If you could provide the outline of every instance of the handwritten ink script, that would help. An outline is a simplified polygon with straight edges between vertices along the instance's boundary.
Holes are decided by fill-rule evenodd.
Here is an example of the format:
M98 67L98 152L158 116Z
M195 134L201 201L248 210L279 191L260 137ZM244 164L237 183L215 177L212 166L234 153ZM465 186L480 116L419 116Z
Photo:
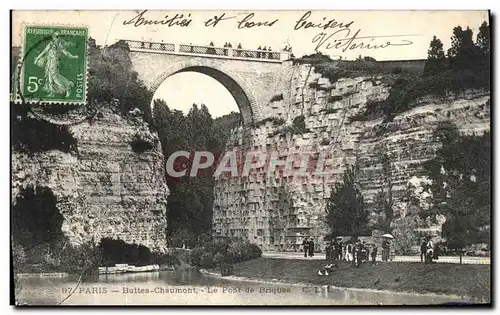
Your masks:
M167 15L163 19L159 20L153 20L145 18L144 16L147 11L148 10L144 10L131 19L123 22L123 25L132 25L135 27L151 25L164 25L170 27L177 26L184 27L189 27L192 21L190 13L185 18L184 14L175 14L172 18Z
M319 28L324 30L331 29L335 29L333 33L321 32L314 36L312 40L312 43L316 44L315 50L317 51L321 49L338 49L345 53L347 50L364 49L382 49L391 46L402 46L414 44L411 40L403 39L397 39L398 37L411 36L416 36L414 35L394 35L372 36L360 36L361 28L354 31L349 28L353 25L354 21L351 21L346 23L337 21L332 19L325 23L327 17L323 17L322 21L314 23L308 20L312 13L308 11L298 20L294 28L296 30L311 28ZM391 38L391 40L387 40L387 38Z
M362 29L353 27L355 21L339 21L333 18L322 17L321 19L312 19L312 11L307 11L297 20L293 26L293 31L298 31L314 29L320 29L321 31L312 37L312 42L315 46L314 51L325 50L338 50L345 52L348 50L362 50L383 49L392 46L404 46L414 44L411 40L401 38L404 37L419 36L406 34L400 35L376 35L370 36L361 34ZM226 13L216 14L202 22L204 26L214 28L221 25L230 25L227 21L233 20L237 29L252 29L264 27L269 28L279 24L279 19L265 20L259 19L256 13L251 12L236 16L226 16ZM189 27L194 24L190 14L185 14L177 13L174 15L165 15L163 19L153 19L146 17L147 9L135 15L132 19L123 21L123 25L131 25L135 27L154 25L163 25L169 27Z

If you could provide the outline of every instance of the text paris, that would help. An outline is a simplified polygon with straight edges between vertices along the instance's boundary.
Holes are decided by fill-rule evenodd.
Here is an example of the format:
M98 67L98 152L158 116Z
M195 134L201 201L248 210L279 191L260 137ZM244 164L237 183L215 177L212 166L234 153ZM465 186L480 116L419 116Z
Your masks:
M359 29L351 36L351 29L341 29L330 34L322 32L313 37L312 42L317 44L314 50L325 49L339 49L343 52L348 50L363 49L382 49L391 46L404 46L413 44L412 40L401 39L394 41L393 38L408 36L416 36L414 35L397 35L375 36L358 36L361 30ZM391 40L387 40L387 38L391 38Z

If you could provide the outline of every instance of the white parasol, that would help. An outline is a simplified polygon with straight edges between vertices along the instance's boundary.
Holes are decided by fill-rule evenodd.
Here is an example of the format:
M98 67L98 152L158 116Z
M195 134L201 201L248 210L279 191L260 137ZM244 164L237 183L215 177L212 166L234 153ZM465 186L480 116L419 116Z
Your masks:
M387 238L394 239L394 238L395 237L390 234L386 234L382 235L383 238Z

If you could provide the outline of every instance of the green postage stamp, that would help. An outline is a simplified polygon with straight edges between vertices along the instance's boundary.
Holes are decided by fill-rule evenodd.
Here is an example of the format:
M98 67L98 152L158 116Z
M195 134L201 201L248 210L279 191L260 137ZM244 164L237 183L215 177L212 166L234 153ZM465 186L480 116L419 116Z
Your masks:
M23 31L23 46L18 91L18 96L23 102L42 104L85 104L87 91L87 49L88 29L83 27L47 26L27 25Z

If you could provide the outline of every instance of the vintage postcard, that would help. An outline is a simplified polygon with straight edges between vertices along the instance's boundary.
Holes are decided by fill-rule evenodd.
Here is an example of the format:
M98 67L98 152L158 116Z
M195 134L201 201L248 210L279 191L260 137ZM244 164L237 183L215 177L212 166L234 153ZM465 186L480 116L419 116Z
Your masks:
M491 305L491 161L490 16L488 11L159 11L145 10L125 11L13 11L11 19L11 214L12 304L18 306L59 305L173 305L190 306L247 305L300 306L317 305Z

